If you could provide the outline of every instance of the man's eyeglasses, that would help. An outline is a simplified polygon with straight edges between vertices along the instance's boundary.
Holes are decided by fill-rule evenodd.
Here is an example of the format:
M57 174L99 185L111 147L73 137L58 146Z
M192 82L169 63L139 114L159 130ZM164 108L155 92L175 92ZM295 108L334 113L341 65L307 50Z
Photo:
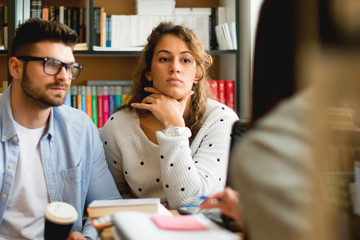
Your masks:
M19 56L18 59L26 61L43 61L43 72L49 75L54 76L56 75L61 71L62 67L66 67L65 68L69 77L73 80L77 79L79 75L82 68L82 67L83 66L78 63L74 62L75 63L65 63L53 58L46 57L42 58L41 57L25 56Z

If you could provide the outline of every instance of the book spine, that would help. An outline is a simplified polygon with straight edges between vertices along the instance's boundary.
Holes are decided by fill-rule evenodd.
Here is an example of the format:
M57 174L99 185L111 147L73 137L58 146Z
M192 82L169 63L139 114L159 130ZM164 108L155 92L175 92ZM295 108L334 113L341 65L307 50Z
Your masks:
M91 97L92 105L91 103L92 109L92 118L93 122L97 128L98 126L98 118L97 101L97 90L95 86L94 86L92 87L91 88Z
M42 10L42 19L45 20L49 20L49 7L48 6L44 6Z
M235 109L234 102L235 104L234 91L234 81L232 80L225 80L225 99L226 105L230 108L234 110Z
M226 104L225 95L225 81L223 80L217 80L218 88L218 95L219 99L217 100L221 103Z
M81 86L81 110L86 113L86 86Z
M109 116L111 116L115 111L115 86L109 86Z
M49 20L51 21L55 21L56 19L56 9L54 5L50 5L49 8Z
M88 116L92 119L92 99L91 88L90 86L86 86L86 112Z
M111 47L111 23L112 25L111 20L111 16L106 16L106 47Z
M100 10L100 46L103 47L105 46L105 41L104 43L105 35L105 30L104 25L105 27L104 16L104 7L101 7Z
M82 103L81 90L81 86L77 86L77 109L82 110Z
M58 20L59 22L64 24L65 22L64 23L65 19L65 7L63 6L59 6L59 20Z
M108 120L109 116L109 99L108 90L108 86L103 86L103 123L104 125L107 120Z
M77 108L77 86L72 86L70 87L71 95L71 105L73 108Z
M31 4L30 17L33 18L42 18L42 0L31 0Z
M122 106L122 87L120 86L116 86L115 89L115 109L119 108L118 107Z
M103 120L103 97L102 90L103 90L102 86L98 86L97 85L96 90L97 96L96 94L97 100L97 112L98 124L98 128L102 128L104 123Z

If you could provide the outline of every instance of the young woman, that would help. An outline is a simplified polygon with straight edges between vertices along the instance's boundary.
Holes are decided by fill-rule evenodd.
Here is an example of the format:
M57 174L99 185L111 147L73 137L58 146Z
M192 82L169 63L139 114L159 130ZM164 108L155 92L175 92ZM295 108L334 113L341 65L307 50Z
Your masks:
M132 97L127 104L123 106L107 121L102 130L101 135L109 167L121 193L124 198L160 198L163 204L168 204L170 208L175 209L196 201L198 197L203 195L207 196L220 190L225 187L232 124L239 118L234 111L222 104L209 98L206 83L208 79L208 70L212 63L212 57L204 51L202 43L191 30L169 23L161 23L151 33L141 56L135 76Z

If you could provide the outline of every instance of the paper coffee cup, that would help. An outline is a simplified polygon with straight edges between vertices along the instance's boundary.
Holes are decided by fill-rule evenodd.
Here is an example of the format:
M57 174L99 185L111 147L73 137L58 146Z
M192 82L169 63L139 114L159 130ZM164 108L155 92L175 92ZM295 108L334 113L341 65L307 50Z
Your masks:
M74 222L77 220L78 216L76 209L71 205L67 203L63 202L53 202L48 204L44 211L45 219L44 239L49 240L64 240L68 237Z

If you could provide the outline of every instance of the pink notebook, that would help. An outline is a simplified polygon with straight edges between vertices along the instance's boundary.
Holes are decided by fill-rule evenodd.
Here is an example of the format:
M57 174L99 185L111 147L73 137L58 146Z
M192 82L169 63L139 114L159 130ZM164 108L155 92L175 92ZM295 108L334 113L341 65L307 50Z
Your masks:
M208 230L208 228L199 221L199 219L194 216L190 215L172 216L153 214L151 218L159 228L168 230L191 231Z

